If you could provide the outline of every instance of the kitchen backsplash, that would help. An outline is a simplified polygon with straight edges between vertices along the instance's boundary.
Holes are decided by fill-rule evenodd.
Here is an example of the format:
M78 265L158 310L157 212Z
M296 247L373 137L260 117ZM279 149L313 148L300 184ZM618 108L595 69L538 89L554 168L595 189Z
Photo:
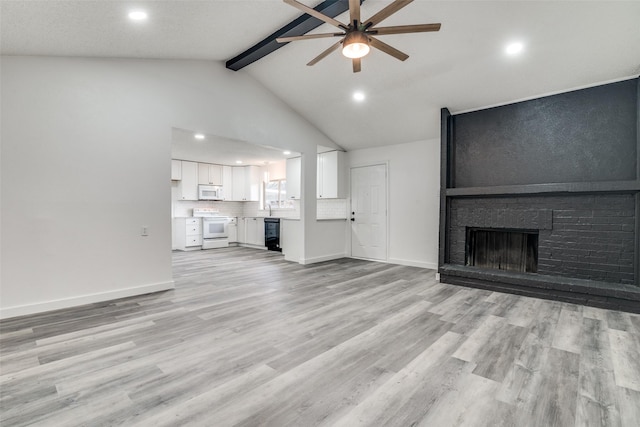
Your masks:
M347 199L318 199L317 202L317 219L340 218L347 218Z
M226 202L204 201L175 201L173 204L173 213L174 217L188 217L192 216L194 208L209 208L218 210L221 215L225 215L233 217L240 217L244 216L244 202Z
M317 219L347 218L347 199L317 199ZM272 209L272 215L274 216L284 218L300 218L300 200L294 200L293 203L294 204L293 209ZM256 216L269 216L269 210L258 210ZM254 216L250 214L245 209L245 216Z
M221 215L225 215L233 217L254 217L269 216L269 211L259 209L260 202L226 202L204 201L187 201L177 200L177 191L172 185L172 207L173 217L188 217L192 216L194 208L209 208L218 210ZM334 218L347 218L347 199L319 199L317 202L317 218L321 219ZM271 215L284 218L300 218L300 200L293 200L293 209L273 209Z
M273 208L271 211L271 215L275 217L286 218L300 218L300 200L292 200L293 205L293 209L283 209ZM266 210L258 210L256 216L263 217L267 217L270 213L268 209Z

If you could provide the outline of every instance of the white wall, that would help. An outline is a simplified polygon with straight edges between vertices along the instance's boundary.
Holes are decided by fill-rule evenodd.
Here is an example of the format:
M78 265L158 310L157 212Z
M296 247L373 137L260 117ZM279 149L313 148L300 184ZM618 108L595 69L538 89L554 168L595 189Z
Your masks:
M438 252L439 210L440 143L438 139L403 144L358 150L348 152L348 163L350 167L388 162L389 199L388 262L437 269Z
M342 258L347 256L346 238L347 236L347 220L324 220L316 222L316 227L312 229L306 234L306 238L312 243L306 249L304 258L300 262L304 264L308 264Z
M329 139L245 73L227 71L221 63L199 61L140 60L3 56L1 60L1 236L0 317L8 317L168 288L172 287L171 258L170 152L171 128L191 129L233 139L295 150L313 157L313 168L305 173L307 194L315 190L315 154L317 145L336 146ZM304 216L315 217L315 198L308 197L302 205L303 219L313 231L315 225ZM139 236L142 225L150 227L149 237Z

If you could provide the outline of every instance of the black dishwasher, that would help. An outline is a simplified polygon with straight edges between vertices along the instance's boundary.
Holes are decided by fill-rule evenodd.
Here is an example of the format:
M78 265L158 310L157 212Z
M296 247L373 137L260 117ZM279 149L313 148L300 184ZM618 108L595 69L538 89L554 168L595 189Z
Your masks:
M282 250L280 246L280 218L264 218L265 232L265 245L268 250L277 251L281 252Z

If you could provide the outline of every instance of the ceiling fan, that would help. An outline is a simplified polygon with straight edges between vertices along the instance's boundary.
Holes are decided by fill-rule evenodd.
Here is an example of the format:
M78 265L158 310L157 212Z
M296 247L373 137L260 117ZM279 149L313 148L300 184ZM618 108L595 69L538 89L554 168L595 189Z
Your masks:
M349 7L350 21L348 25L344 24L305 5L295 0L283 0L284 2L301 10L306 13L338 28L341 32L282 37L275 39L281 43L300 40L333 37L341 37L341 39L312 60L307 65L312 66L336 50L342 45L342 54L352 60L354 74L361 71L361 58L370 52L370 47L376 48L402 61L406 60L409 56L373 36L382 35L439 31L441 23L379 27L375 26L413 1L414 0L396 0L365 21L360 21L360 0L349 0Z

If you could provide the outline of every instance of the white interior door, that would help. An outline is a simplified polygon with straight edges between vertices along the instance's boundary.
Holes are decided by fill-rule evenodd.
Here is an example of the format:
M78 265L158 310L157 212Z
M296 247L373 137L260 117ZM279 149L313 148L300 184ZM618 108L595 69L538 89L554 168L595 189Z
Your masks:
M353 257L381 260L387 260L387 235L386 164L351 168L351 231L352 253Z

